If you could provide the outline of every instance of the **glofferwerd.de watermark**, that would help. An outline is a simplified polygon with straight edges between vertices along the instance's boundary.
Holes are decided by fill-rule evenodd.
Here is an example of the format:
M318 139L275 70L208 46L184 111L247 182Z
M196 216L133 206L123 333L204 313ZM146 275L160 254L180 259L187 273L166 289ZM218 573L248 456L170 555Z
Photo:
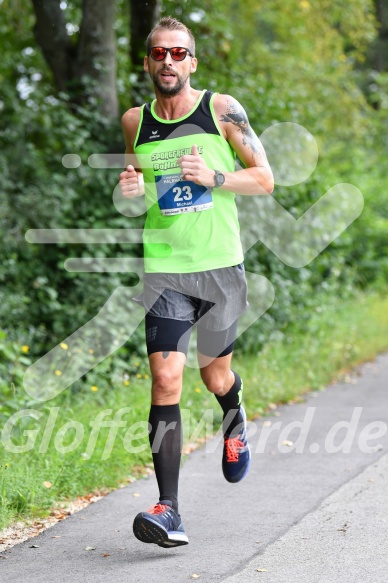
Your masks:
M80 455L87 460L95 454L102 460L107 460L117 447L122 447L129 453L141 453L149 448L148 436L151 426L146 420L131 422L125 418L131 411L131 407L122 407L115 412L111 409L101 410L86 426L78 420L69 420L58 427L59 407L51 407L47 415L36 409L24 409L15 413L6 421L1 434L1 443L5 450L11 453L24 453L34 449L36 453L44 454L52 447L62 455L78 450ZM262 420L247 423L247 439L255 437L251 442L252 453L260 454L277 449L281 453L317 453L322 450L328 454L349 453L355 447L364 453L373 453L383 448L379 441L387 432L387 424L379 419L363 425L361 421L362 407L354 407L349 418L335 422L319 438L320 443L310 441L317 408L308 406L302 421L296 420L289 422ZM213 409L206 409L199 420L192 415L190 409L182 409L182 427L184 443L193 443L201 436L206 436L205 453L215 453L223 439L222 424L215 422ZM159 422L152 448L154 452L158 450L165 434L176 428L176 422L169 423ZM235 411L231 411L228 415L232 418Z

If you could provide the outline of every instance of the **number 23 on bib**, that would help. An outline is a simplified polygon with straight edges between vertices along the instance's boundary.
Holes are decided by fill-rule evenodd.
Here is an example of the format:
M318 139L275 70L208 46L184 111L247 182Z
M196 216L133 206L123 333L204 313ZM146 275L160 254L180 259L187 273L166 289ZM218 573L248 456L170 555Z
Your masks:
M196 212L206 210L213 207L212 190L204 186L198 185L193 182L182 180L181 174L173 174L171 175L159 175L155 177L158 200L158 204L163 215L173 215L188 212Z

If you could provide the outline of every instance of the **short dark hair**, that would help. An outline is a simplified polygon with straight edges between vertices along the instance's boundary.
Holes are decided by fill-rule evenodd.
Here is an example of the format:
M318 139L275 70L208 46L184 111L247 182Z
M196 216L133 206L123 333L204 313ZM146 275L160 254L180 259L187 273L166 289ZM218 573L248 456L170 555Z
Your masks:
M180 30L186 32L188 35L190 40L190 44L189 48L193 55L195 55L195 40L193 35L191 31L188 27L178 20L170 16L166 16L161 19L153 28L149 34L146 41L146 45L147 55L152 45L152 38L155 32L162 29L171 30Z

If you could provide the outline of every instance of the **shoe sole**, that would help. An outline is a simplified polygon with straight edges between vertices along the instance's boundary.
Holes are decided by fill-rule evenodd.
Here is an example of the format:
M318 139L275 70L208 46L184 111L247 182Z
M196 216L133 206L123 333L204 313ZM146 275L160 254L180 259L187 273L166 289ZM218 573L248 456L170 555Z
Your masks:
M142 542L147 543L153 543L164 548L170 548L188 544L189 540L186 534L179 531L172 531L168 532L160 523L152 521L149 517L146 517L139 513L135 518L133 525L133 532L136 538Z

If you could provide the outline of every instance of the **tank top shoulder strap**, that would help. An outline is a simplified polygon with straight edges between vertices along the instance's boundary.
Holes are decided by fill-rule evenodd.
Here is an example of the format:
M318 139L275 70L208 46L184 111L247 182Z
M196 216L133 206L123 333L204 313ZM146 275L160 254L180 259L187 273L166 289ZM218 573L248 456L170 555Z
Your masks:
M214 94L214 92L207 90L206 90L202 98L201 102L199 106L202 110L210 111L210 103L211 99Z
M149 103L144 104L143 112L143 116L151 116L152 118L151 110L151 106L152 102L147 102Z
M214 93L210 91L206 90L203 95L201 101L196 109L186 121L188 123L195 124L208 134L219 135L220 133L214 118L211 106L211 100Z

